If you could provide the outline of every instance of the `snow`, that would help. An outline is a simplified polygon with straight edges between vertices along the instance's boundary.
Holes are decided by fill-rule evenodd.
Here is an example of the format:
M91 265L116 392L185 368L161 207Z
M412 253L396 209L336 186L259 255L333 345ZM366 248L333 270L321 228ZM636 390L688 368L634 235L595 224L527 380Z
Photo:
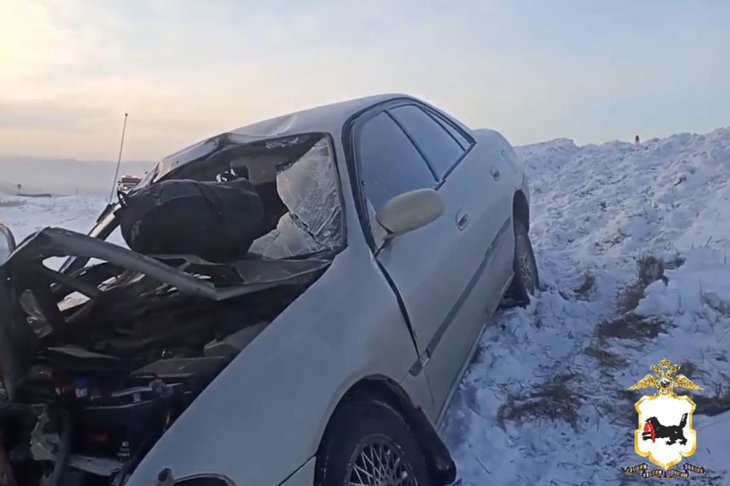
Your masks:
M57 226L84 233L88 232L105 207L107 202L103 197L73 196L46 198L30 198L0 195L0 222L9 225L18 242L33 233L47 226Z
M9 226L13 233L18 245L25 238L47 226L60 227L87 234L108 203L108 198L96 196L67 196L47 198L29 198L10 195L6 196L0 195L0 222ZM109 241L127 247L118 228L109 236ZM65 259L53 257L46 260L46 265L52 268L59 268Z
M691 395L697 403L694 421L699 448L687 462L709 468L705 477L692 477L693 484L730 484L730 407L730 260L730 129L720 129L704 135L682 134L637 144L617 142L579 147L566 138L516 149L525 161L533 197L531 233L544 290L527 308L499 311L487 328L478 351L457 392L442 432L458 464L460 485L551 485L624 484L633 480L624 476L620 468L646 462L634 453L633 432L638 425L634 405L642 394L625 390L649 372L649 366L665 357L684 366L681 370L704 389ZM48 225L86 231L104 207L103 198L73 197L31 200L0 196L0 221L9 223L19 238ZM725 405L714 398L725 395ZM650 264L652 256L661 263Z
M619 142L578 147L568 138L517 148L525 160L532 193L532 239L541 273L543 292L525 309L501 311L486 330L481 346L460 387L443 431L457 462L461 485L501 484L623 484L628 480L619 468L646 462L633 451L633 430L638 426L634 406L641 394L624 390L649 372L649 366L666 357L677 363L690 363L696 368L690 377L704 389L693 396L709 398L730 392L730 265L727 254L730 244L730 129L720 129L706 135L682 134L637 145ZM715 416L702 415L699 403L694 422L699 448L688 461L710 469L705 477L691 479L697 484L730 484L730 410ZM664 278L648 285L635 310L637 331L651 331L651 322L661 322L661 331L653 338L614 338L604 325L628 309L620 309L621 295L637 278L637 261L653 256L665 262ZM680 372L691 372L686 365Z

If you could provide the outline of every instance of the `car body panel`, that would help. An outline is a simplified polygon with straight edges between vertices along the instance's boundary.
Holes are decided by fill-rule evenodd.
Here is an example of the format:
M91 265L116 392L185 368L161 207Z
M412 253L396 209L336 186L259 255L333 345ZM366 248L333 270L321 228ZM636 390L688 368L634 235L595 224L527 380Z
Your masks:
M172 469L176 477L203 472L215 472L231 478L238 484L276 484L309 458L316 450L330 415L340 399L350 387L364 377L375 376L395 377L398 381L417 357L395 297L372 261L360 257L357 250L350 246L336 257L327 272L258 335L252 343L236 357L177 420L143 460L128 485L149 484L156 476L162 463ZM366 305L370 312L351 313ZM347 278L355 271L359 279Z
M446 213L431 224L373 247L373 236L363 223L369 213L362 205L347 146L358 117L374 107L396 101L420 104L446 117L439 109L406 95L382 95L304 111L261 122L202 141L164 159L137 187L152 183L159 178L174 177L175 170L212 154L221 143L239 143L317 132L330 137L340 181L346 244L337 254L314 265L310 272L324 272L274 319L225 367L165 432L137 466L126 486L154 485L161 470L169 467L175 479L208 474L229 478L237 486L272 485L296 486L313 483L317 450L333 412L349 389L364 380L381 377L401 388L413 407L421 409L434 426L439 424L487 322L511 280L514 237L512 230L512 202L515 191L522 190L529 199L524 172L510 145L495 131L470 129L452 117L448 119L476 141L437 189L446 204ZM61 268L68 274L90 257L111 259L138 271L150 272L193 294L220 301L228 296L159 261L86 236L46 230L38 234L65 242L92 242ZM108 207L89 236L105 238L114 228L113 206ZM17 252L28 252L32 242L25 242ZM465 213L469 224L459 224Z
M524 169L524 161L520 159L513 147L502 134L495 130L484 128L480 128L472 131L474 136L486 151L490 153L489 158L494 159L498 157L507 163L505 167L508 172L507 178L505 179L506 187L524 191L529 204L529 192L527 189L527 178Z
M508 187L522 184L521 171L511 162L493 158L502 151L486 149L476 133L477 149L471 155L480 168L470 170L466 165L452 171L453 186L444 184L443 190L448 202L458 197L460 184L470 198L461 205L451 203L450 212L429 226L397 238L377 256L384 266L398 254L404 259L397 263L406 274L409 266L423 264L401 248L414 247L440 235L446 228L456 236L460 233L455 220L458 210L467 203L475 214L468 246L460 247L457 239L445 251L453 255L444 268L431 267L425 274L451 282L460 281L461 292L471 290L461 306L461 324L446 326L442 338L441 370L433 373L407 373L420 360L396 297L377 264L360 225L344 150L340 143L334 144L342 187L348 243L323 276L273 322L208 388L166 433L138 467L129 485L141 486L153 480L163 463L182 475L210 470L229 476L239 484L275 484L297 471L287 482L302 477L302 484L310 484L315 454L331 413L348 389L363 378L380 375L394 380L403 388L415 406L423 409L434 424L439 423L488 319L511 278L511 252L507 257L509 268L494 263L495 258L504 258L514 235L505 229L511 221L511 207L504 209L513 189L495 193L492 202L481 197L494 185L489 172L493 164L503 164ZM416 314L407 316L414 324L418 340L418 322L425 314L421 308ZM290 127L293 122L281 119L270 126ZM311 356L330 366L312 367ZM181 452L178 444L190 442L196 445ZM433 296L433 283L419 290ZM426 302L418 303L433 312L439 309ZM453 264L460 255L468 255L460 266ZM487 262L480 276L477 266L483 261ZM401 297L407 292L394 280ZM494 213L503 214L496 227ZM374 104L388 102L387 98L373 100ZM477 280L468 290L470 277ZM417 300L419 289L411 294ZM455 267L467 276L458 275ZM459 292L449 298L457 300Z
M425 366L437 410L441 410L456 383L464 356L469 354L475 339L480 333L488 313L496 307L511 273L513 238L511 227L512 184L517 171L505 158L504 140L495 132L486 130L466 151L456 165L447 171L443 180L436 182L436 189L445 202L446 210L442 217L425 227L393 239L378 252L377 258L399 291L415 333L420 355L420 365ZM379 105L363 115L364 120L353 127L355 146L359 143L358 131L379 113L414 104L443 122L458 126L468 137L475 138L474 134L443 112L412 99L400 99ZM371 214L366 229L372 230L378 249L383 241ZM409 127L402 120L398 124L407 134Z
M514 254L514 233L512 227L512 210L515 187L521 182L522 176L521 171L517 165L518 159L511 159L510 154L514 152L509 144L501 135L491 130L489 136L483 131L475 135L477 142L474 152L475 159L481 160L479 178L485 182L482 195L482 227L490 236L491 253L485 277L491 281L485 292L492 299L501 299L503 288L512 275L512 265ZM493 300L489 303L489 308L496 308L497 302Z
M422 398L426 402L416 404L432 414L433 408L423 377L406 377L408 369L418 357L395 295L377 265L359 227L346 170L342 168L344 157L338 148L336 152L342 181L348 246L337 255L325 273L266 328L230 364L177 420L139 465L128 484L133 486L150 484L164 465L172 469L176 477L205 472L215 472L231 478L238 484L276 484L308 460L316 451L331 413L350 387L365 377L383 376L401 384L412 400ZM181 450L180 443L191 445ZM352 312L366 308L369 312Z
M314 483L315 474L316 458L312 457L303 465L290 476L279 485L281 486L312 486Z
M341 140L344 126L350 118L376 104L389 101L395 98L410 98L406 95L396 94L385 94L367 97L316 107L258 122L214 136L196 143L163 158L156 167L148 172L137 187L142 187L178 168L212 153L223 143L230 142L243 144L261 140L279 138L314 132L327 133L337 140Z
M410 319L413 325L424 365L432 390L436 407L440 408L450 389L461 365L461 360L453 358L465 355L474 339L476 330L473 325L474 309L470 302L462 302L462 298L474 298L476 293L468 292L472 277L477 269L480 256L488 245L486 240L481 246L473 241L483 238L477 226L470 224L463 230L459 229L457 219L468 212L472 204L468 199L456 199L460 193L469 195L469 189L461 184L468 182L468 171L458 166L438 191L446 202L446 212L441 218L425 227L396 238L379 253L378 258L400 292Z

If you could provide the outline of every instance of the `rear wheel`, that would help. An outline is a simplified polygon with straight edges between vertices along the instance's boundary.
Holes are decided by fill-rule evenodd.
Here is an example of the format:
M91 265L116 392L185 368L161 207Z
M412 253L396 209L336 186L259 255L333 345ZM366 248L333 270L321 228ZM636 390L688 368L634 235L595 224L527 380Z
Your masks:
M522 306L526 306L539 288L539 279L536 261L526 225L520 219L514 218L515 247L513 265L514 277L512 283L507 293L506 300L508 304Z
M413 433L401 416L391 406L374 400L373 402L354 402L343 405L335 414L318 453L315 484L319 486L432 486L424 455Z

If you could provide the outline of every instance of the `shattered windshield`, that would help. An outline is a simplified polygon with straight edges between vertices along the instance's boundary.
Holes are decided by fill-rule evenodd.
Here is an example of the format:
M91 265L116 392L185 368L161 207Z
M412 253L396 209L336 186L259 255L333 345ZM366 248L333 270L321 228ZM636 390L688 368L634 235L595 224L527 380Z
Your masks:
M249 248L249 257L273 259L302 258L317 254L337 252L343 245L344 231L344 217L339 190L339 180L335 164L334 153L329 136L322 133L309 133L271 139L254 139L233 134L225 134L194 146L164 160L146 174L134 190L139 191L163 181L172 180L190 180L215 183L222 174L234 174L238 177L245 177L254 185L264 207L265 221L263 230ZM114 213L121 207L117 204L106 209L91 232L91 236L107 239L120 224ZM79 269L86 263L83 259L74 262L70 259L63 267L64 271Z
M253 242L250 251L268 258L288 258L335 250L340 246L343 232L343 221L338 189L338 181L330 144L326 138L321 138L303 155L292 163L277 167L276 176L276 189L279 197L288 210L279 220L275 228Z

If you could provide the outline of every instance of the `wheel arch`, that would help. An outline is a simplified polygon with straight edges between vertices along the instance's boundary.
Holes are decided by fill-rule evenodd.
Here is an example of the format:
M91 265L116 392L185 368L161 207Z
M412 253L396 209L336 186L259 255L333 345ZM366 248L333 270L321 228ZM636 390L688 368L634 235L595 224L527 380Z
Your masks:
M521 221L526 225L526 228L529 232L530 224L530 210L528 201L526 196L522 190L517 190L513 197L513 216Z
M325 428L318 450L318 456L326 441L339 410L349 403L358 402L379 401L394 409L403 419L414 434L426 458L430 469L430 473L435 485L444 485L451 484L456 478L456 467L448 449L442 440L435 428L422 409L415 406L405 391L393 379L380 375L372 375L363 378L351 386L338 403L332 413Z

